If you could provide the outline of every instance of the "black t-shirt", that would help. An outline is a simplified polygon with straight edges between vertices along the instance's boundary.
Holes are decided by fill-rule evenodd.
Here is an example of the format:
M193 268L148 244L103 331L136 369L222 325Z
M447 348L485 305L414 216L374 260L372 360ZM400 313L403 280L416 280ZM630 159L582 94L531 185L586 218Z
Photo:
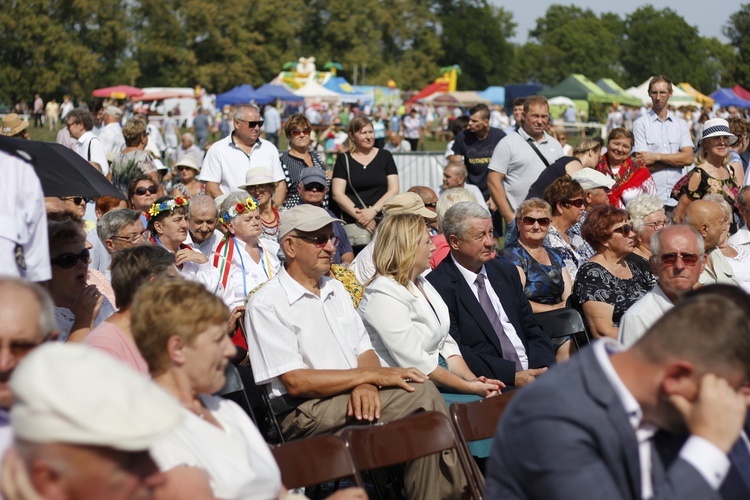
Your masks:
M506 136L505 132L499 129L491 127L486 138L480 141L473 132L466 130L462 131L456 136L452 147L453 151L456 155L462 155L468 172L467 182L474 185L478 186L484 195L485 199L489 198L489 190L487 184L488 166L495 148L502 138Z
M345 193L357 208L365 208L372 206L387 192L387 175L398 175L398 171L391 153L380 148L372 161L366 166L353 159L349 153L344 153L348 156L351 181L351 185L348 179L344 154L339 154L334 165L333 178L339 178L347 181ZM357 221L341 209L342 219L348 223ZM352 189L353 184L359 196L366 205L363 207Z
M526 199L535 197L538 198L543 198L544 190L553 182L558 178L566 174L565 167L573 161L580 161L575 156L565 156L560 158L549 166L541 173L536 181L532 184L526 197Z

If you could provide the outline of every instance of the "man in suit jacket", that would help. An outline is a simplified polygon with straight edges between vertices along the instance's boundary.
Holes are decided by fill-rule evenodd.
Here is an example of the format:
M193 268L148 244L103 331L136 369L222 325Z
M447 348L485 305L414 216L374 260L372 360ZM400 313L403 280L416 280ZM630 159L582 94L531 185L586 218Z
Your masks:
M496 434L488 470L486 498L565 499L574 498L651 499L721 499L719 490L731 468L728 453L737 441L744 423L748 404L743 392L750 375L750 321L741 306L713 292L679 302L626 352L613 339L600 340L564 364L554 368L554 376L545 377L519 393L504 414ZM659 437L660 431L689 437L673 453L674 461L664 460Z
M495 244L491 216L484 207L472 202L461 202L448 209L442 218L442 229L452 252L426 277L440 294L450 311L450 334L458 343L463 357L471 370L503 381L508 386L524 386L532 381L554 363L555 357L551 341L534 320L529 302L524 294L517 270L513 265L490 258ZM491 319L481 304L480 292L476 283L479 275L487 276L485 287L496 316ZM508 348L507 340L511 343L513 352L503 348L503 341Z

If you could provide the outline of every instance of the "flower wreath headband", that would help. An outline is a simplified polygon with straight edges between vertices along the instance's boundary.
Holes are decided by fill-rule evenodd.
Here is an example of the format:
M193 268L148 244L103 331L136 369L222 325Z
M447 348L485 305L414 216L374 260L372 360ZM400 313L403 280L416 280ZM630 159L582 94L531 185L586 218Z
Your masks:
M258 210L259 204L257 200L253 197L247 197L244 202L240 202L235 205L228 210L222 215L221 219L224 224L228 224L238 216L246 212Z
M149 220L153 217L158 216L162 212L168 211L171 212L176 208L187 208L189 204L188 200L181 197L176 198L152 204L149 210L147 219Z

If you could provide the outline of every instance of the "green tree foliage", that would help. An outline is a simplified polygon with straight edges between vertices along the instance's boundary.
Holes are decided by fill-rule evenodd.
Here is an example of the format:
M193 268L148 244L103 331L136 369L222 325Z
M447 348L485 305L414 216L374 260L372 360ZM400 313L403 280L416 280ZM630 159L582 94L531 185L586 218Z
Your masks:
M462 73L457 85L462 89L483 89L490 85L498 85L512 77L512 66L514 51L512 44L507 40L515 35L515 24L512 20L512 14L502 9L489 4L486 0L444 0L436 2L436 10L441 21L441 39L444 55L439 59L441 67L456 64L461 65Z
M750 87L750 4L742 4L739 10L731 15L728 22L724 27L723 32L729 39L732 46L736 51L737 56L730 70L730 79L746 88Z

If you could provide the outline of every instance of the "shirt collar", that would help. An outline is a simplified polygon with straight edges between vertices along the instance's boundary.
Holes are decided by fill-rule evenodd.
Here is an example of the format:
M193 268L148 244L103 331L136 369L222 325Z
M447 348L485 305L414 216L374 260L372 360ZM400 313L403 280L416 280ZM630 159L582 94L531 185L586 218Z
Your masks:
M518 133L525 141L529 141L529 139L533 139L530 135L526 133L523 127L519 127L518 132L517 130ZM551 136L545 132L544 131L542 141L538 144L542 144L546 143Z
M658 116L653 109L649 109L649 115L650 119L652 122L656 121L660 121ZM674 113L668 109L667 116L665 120L666 121L673 121Z
M317 298L317 296L305 288L292 277L288 273L283 265L277 275L281 286L285 292L289 301L289 305L292 305L306 295ZM329 295L333 295L334 293L333 287L329 286L327 282L331 279L327 277L322 277L320 285L320 300L325 301Z
M234 147L238 149L242 149L235 143L234 138L234 130L230 135L230 144ZM260 148L262 144L260 137L258 137L253 145L253 148Z
M459 271L467 282L471 285L475 284L476 279L479 273L480 274L484 275L486 280L488 278L485 266L483 265L478 274L467 269L459 263L451 252L451 257L454 263L457 267Z
M628 416L629 421L634 430L638 430L642 423L643 417L643 412L638 402L622 381L613 366L610 360L610 356L623 350L623 346L612 339L600 339L592 345L597 360L605 375L612 386L620 402L624 408Z
M81 145L94 136L93 132L91 131L86 131L77 140L77 144Z

